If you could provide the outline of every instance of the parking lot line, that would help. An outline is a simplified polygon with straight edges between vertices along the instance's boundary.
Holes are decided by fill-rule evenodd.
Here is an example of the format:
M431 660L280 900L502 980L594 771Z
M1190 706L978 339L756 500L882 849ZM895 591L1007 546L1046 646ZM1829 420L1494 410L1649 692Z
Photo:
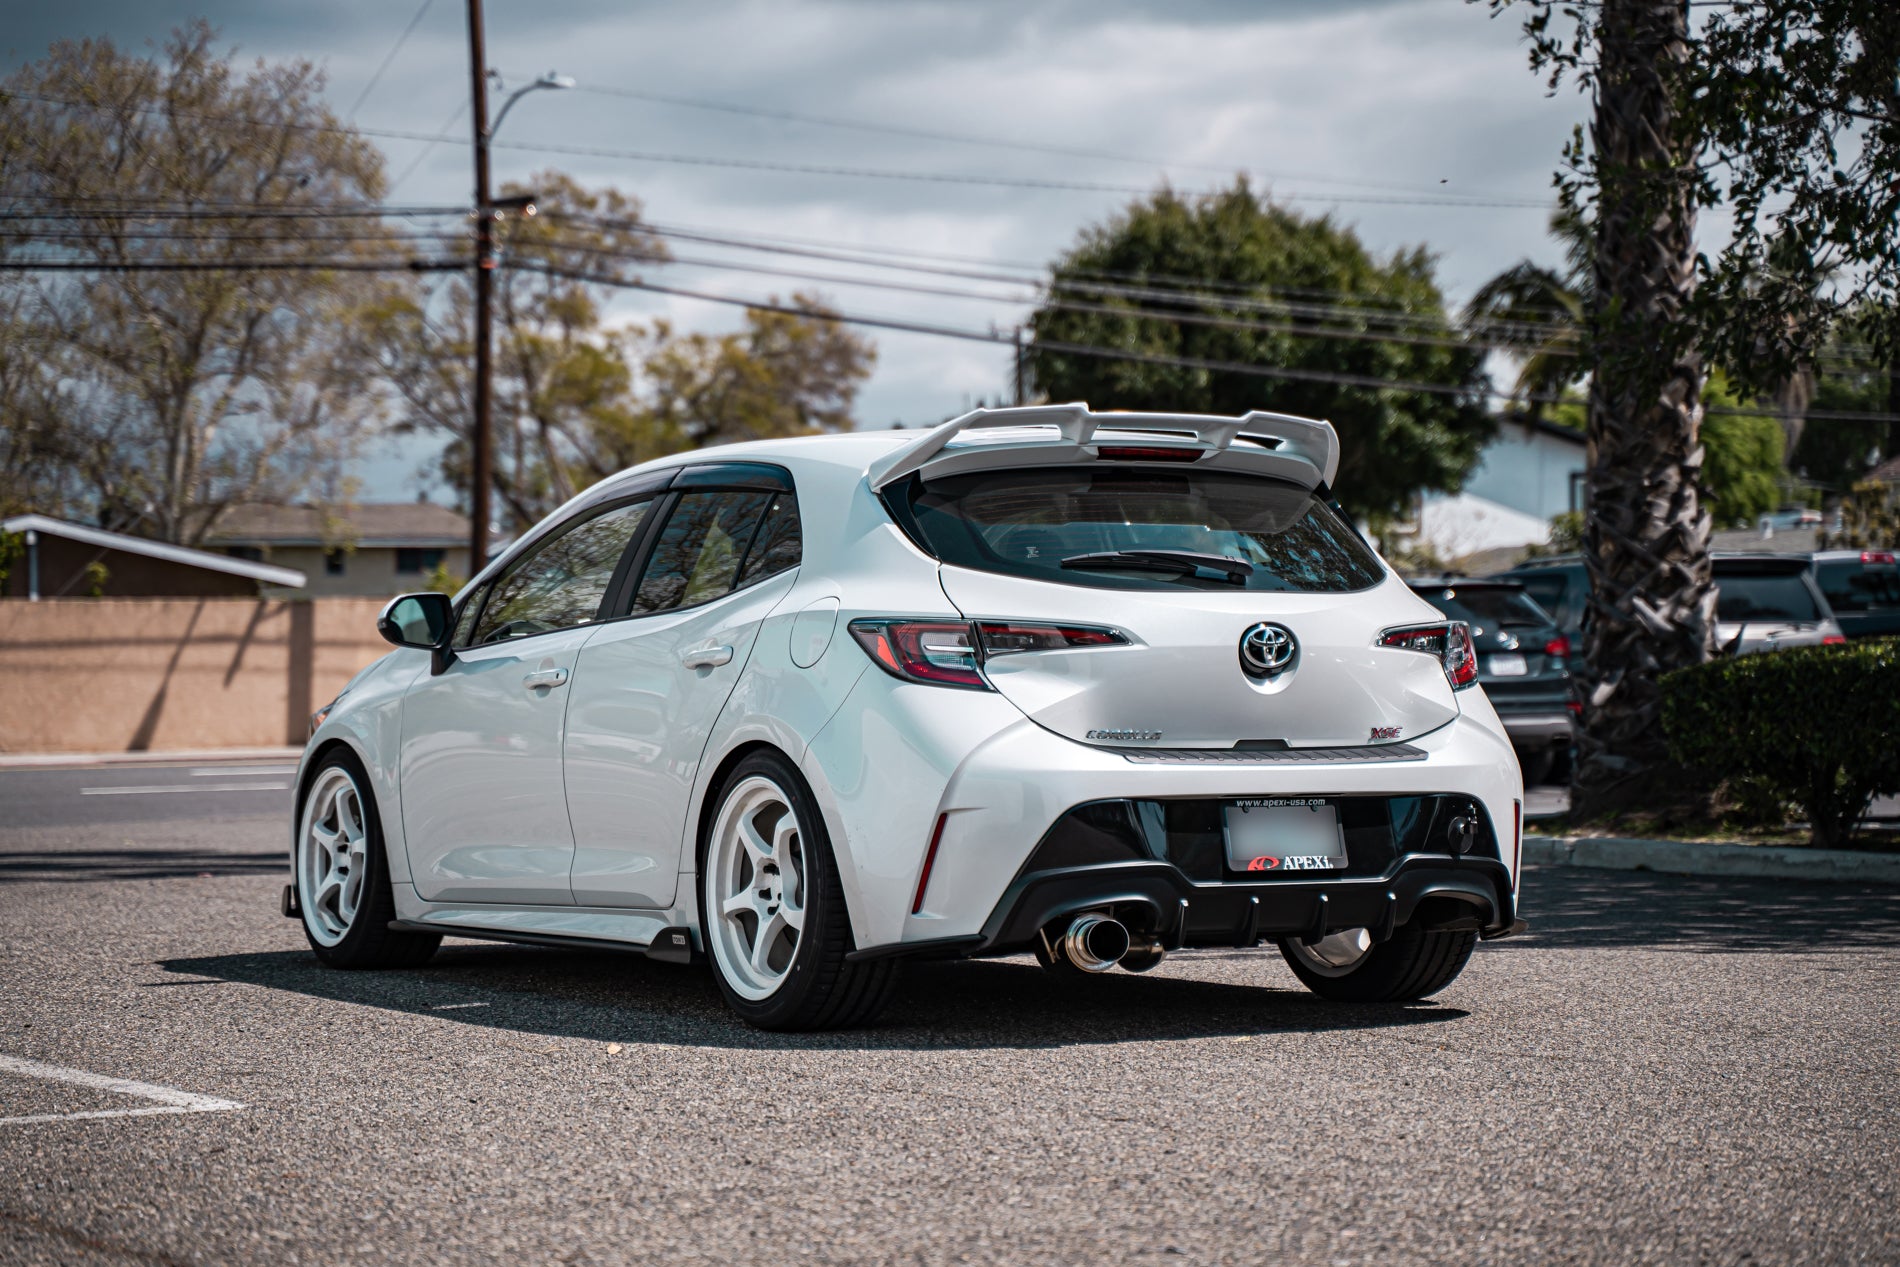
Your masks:
M85 796L154 794L260 791L280 791L289 789L287 783L236 784L164 785L143 785L81 788L80 795Z
M23 1124L58 1121L228 1111L243 1109L244 1104L157 1085L103 1075L0 1054L0 1071L158 1102L156 1106L136 1108L0 1117L0 1125Z

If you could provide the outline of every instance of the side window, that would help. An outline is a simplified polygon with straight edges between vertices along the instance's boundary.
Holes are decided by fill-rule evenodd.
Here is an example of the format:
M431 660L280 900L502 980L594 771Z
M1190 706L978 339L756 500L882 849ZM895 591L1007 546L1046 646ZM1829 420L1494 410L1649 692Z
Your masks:
M781 493L775 497L743 566L736 589L741 588L797 566L801 560L801 529L796 497L791 493Z
M701 604L732 591L757 529L774 496L770 493L735 491L688 492L679 497L646 564L631 612L640 615Z
M620 561L652 502L648 499L607 509L568 527L519 560L492 585L475 627L472 645L480 645L572 627L595 620Z

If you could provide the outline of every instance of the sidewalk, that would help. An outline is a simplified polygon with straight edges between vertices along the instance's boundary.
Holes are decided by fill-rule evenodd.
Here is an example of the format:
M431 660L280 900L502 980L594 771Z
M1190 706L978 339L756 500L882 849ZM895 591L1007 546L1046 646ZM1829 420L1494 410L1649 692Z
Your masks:
M15 769L161 764L202 764L223 761L298 761L303 750L297 746L260 747L142 752L0 754L0 770Z
M1576 867L1642 871L1697 876L1724 876L1890 885L1900 885L1900 854L1781 846L1723 844L1620 838L1572 838L1525 835L1523 843L1523 862L1544 867Z

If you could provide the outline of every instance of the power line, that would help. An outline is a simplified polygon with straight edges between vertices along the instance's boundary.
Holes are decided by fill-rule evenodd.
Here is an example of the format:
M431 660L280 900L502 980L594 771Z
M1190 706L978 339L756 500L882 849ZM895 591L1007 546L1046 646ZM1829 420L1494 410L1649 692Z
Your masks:
M1032 348L1065 354L1278 379L1451 396L1472 396L1502 400L1528 400L1540 403L1564 403L1562 397L1538 392L1524 396L1476 384L1466 386L1216 360L1082 344L1038 340ZM517 264L517 268L586 283L643 291L816 320L1014 347L1015 337L999 332L836 312L769 301L757 301L630 279L615 278L544 264ZM1812 420L1900 421L1900 414L1821 411L1806 415ZM1758 416L1762 411L1705 406L1705 414Z
M804 164L531 141L508 142L490 141L491 148L650 163L769 172L800 175L1071 192L1101 192L1140 196L1155 193L1153 187L969 173L947 173L834 165ZM429 142L455 139L446 135L385 128L370 128L280 120L265 121L207 112L169 109L162 111L171 117L280 130L345 133L367 137ZM1285 201L1382 204L1453 209L1524 208L1548 209L1545 201L1455 198L1441 199L1280 191L1269 195ZM29 100L82 109L108 111L114 106L41 94L16 92L0 94L0 99ZM122 103L118 107L146 113L159 113L159 107Z
M433 0L422 0L421 4L357 99L345 117L352 119L377 86L410 36L431 7Z
M685 108L845 130L998 149L1135 164L1161 169L1180 168L1233 174L1244 166L1165 159L1083 147L1076 147L866 121L651 92L606 85L581 83L576 86L583 92ZM1262 179L1288 179L1412 193L1420 192L1420 186L1315 173L1254 173Z
M383 272L431 272L467 270L470 266L467 260L430 260L416 259L383 261L349 260L240 259L205 261L200 260L78 261L19 260L0 258L0 272L222 272L311 271Z

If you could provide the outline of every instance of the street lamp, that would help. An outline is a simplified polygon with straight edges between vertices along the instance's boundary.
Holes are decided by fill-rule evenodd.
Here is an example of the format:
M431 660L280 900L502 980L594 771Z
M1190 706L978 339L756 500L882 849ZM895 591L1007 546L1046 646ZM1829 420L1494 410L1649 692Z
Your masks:
M549 72L511 93L491 123L488 113L486 60L481 0L468 0L475 178L475 357L471 435L471 507L470 576L486 565L490 523L493 474L492 394L492 288L496 264L493 226L497 208L490 190L489 144L507 111L523 96L538 89L568 89L576 85L571 77Z

